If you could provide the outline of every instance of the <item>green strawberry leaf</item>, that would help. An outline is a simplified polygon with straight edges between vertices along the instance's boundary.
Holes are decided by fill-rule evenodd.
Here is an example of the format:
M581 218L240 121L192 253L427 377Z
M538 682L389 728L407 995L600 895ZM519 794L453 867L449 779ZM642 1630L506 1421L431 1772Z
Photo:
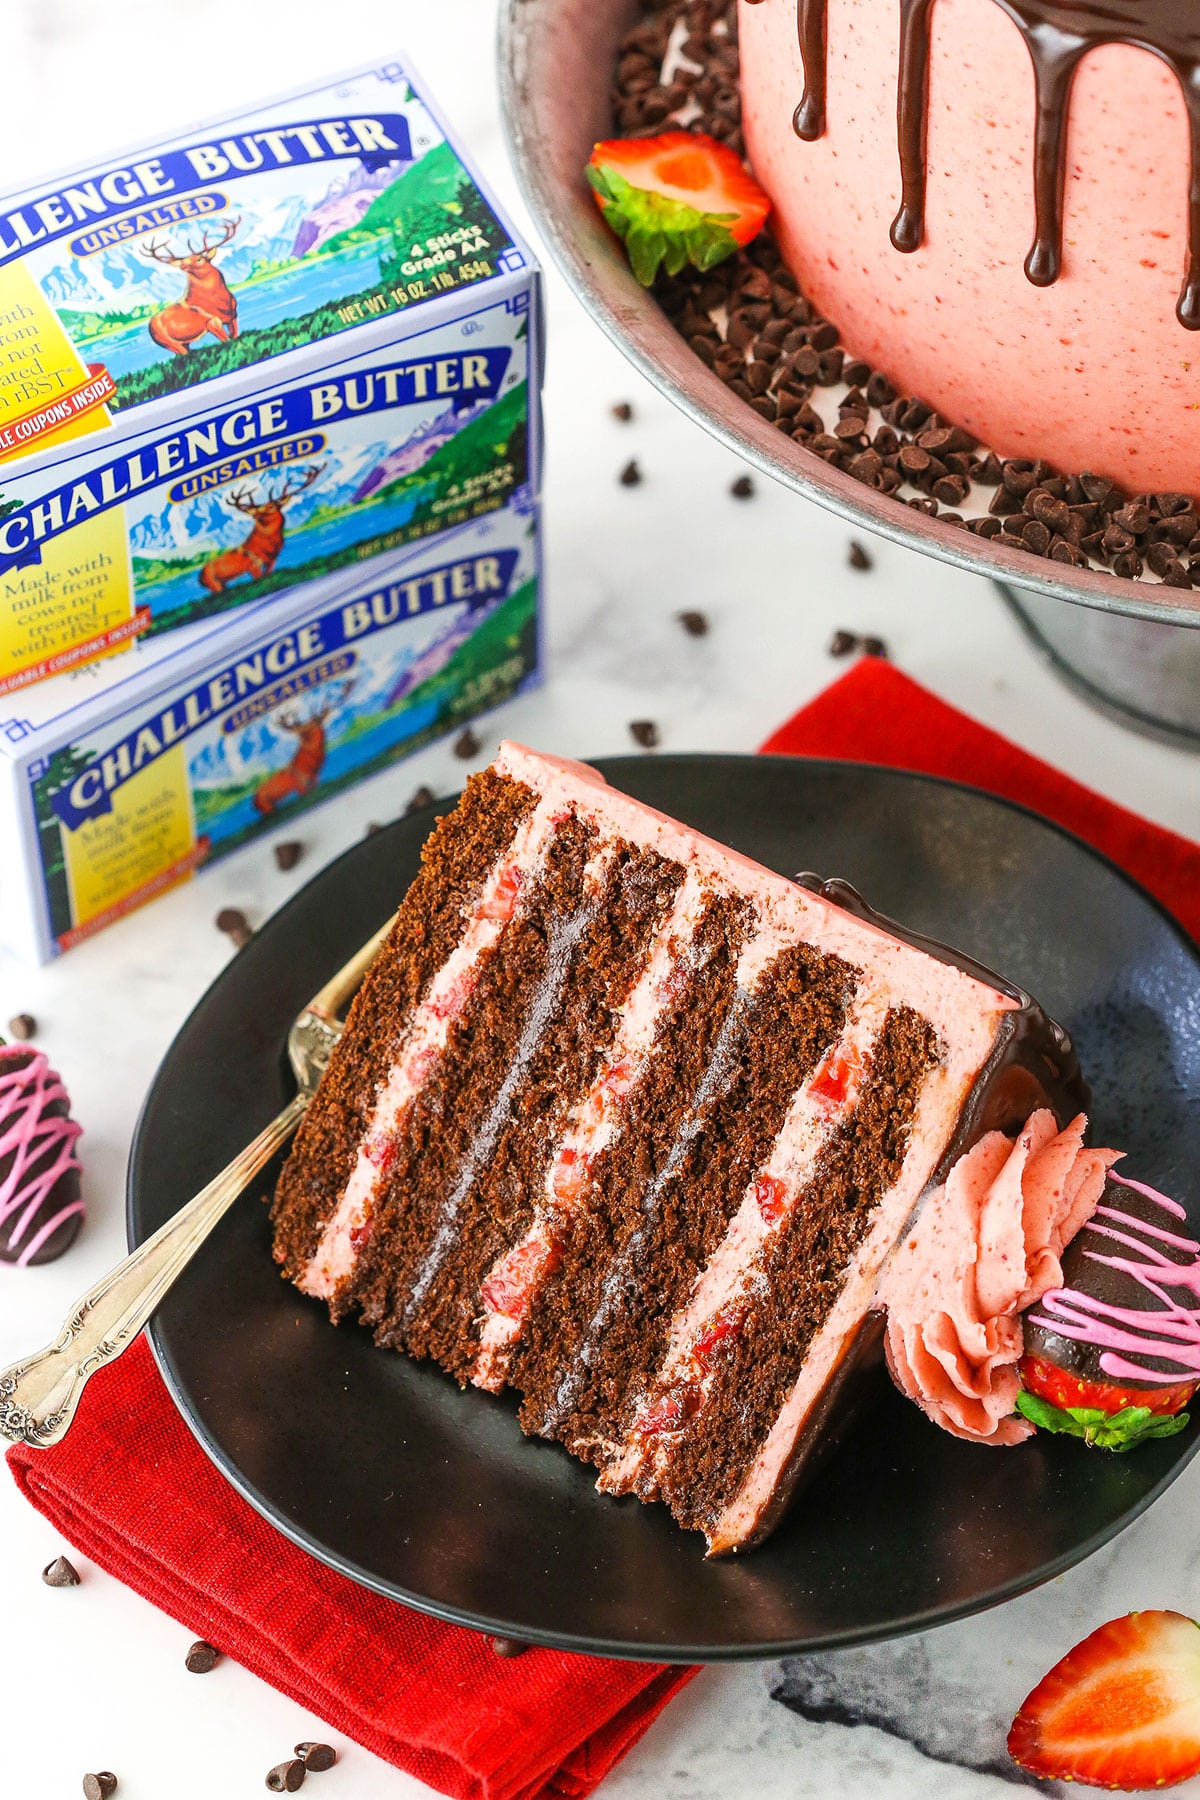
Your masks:
M1098 1408L1073 1407L1061 1409L1038 1395L1021 1391L1016 1400L1017 1411L1040 1430L1079 1437L1090 1446L1105 1448L1121 1455L1148 1440L1173 1436L1185 1428L1189 1421L1189 1414L1159 1415L1144 1407L1130 1406L1112 1415Z
M586 171L588 182L604 202L603 215L606 222L625 243L632 269L639 282L649 288L662 265L670 275L678 274L688 261L705 271L734 253L738 245L727 225L737 213L707 213L652 190L636 188L612 166L589 165Z

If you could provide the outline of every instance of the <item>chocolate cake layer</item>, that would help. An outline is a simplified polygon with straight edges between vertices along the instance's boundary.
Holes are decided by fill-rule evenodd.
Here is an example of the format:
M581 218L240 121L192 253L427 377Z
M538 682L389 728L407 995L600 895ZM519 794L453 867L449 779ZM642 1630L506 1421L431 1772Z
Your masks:
M489 956L437 1062L406 1111L393 1138L355 1267L336 1295L336 1311L359 1310L381 1344L410 1349L409 1333L426 1302L432 1300L448 1258L454 1253L475 1182L491 1160L510 1111L514 1093L560 1009L573 954L598 904L588 864L597 848L597 833L578 819L566 819L554 835L544 867L535 878L503 938L503 953ZM419 1354L421 1337L415 1333L410 1347Z
M422 851L421 870L405 896L389 938L352 1005L342 1037L342 1054L335 1057L305 1116L277 1186L272 1211L275 1256L289 1277L299 1280L310 1261L323 1228L348 1181L380 1086L386 1077L413 1006L462 933L464 911L538 799L529 788L489 769L471 777L458 806L440 821Z
M675 1042L667 1020L652 1074L604 1171L597 1170L587 1242L558 1278L559 1340L544 1354L536 1387L529 1390L521 1417L526 1427L559 1437L579 1454L601 1461L623 1434L643 1371L658 1362L673 1319L736 1211L748 1183L777 1135L793 1093L841 1032L856 973L838 958L820 956L804 944L787 948L762 973L752 993L738 988L731 943L710 979L702 1038L696 1031L699 996L685 998L690 1023L686 1042ZM652 1153L642 1156L651 1118L658 1128Z
M492 1266L529 1228L554 1152L574 1103L590 1088L655 931L666 913L685 872L678 864L622 844L613 851L573 953L557 967L562 983L556 1003L543 1008L544 1027L520 1078L507 1086L507 1112L492 1149L460 1204L455 1244L404 1329L404 1346L411 1354L434 1357L462 1381L468 1381L479 1355L480 1289ZM554 968L554 940L564 935L560 923L549 924L549 968Z
M713 1351L714 1377L701 1408L685 1423L662 1476L643 1497L664 1498L681 1524L709 1529L737 1493L839 1292L849 1260L863 1239L876 1206L897 1180L909 1143L911 1125L923 1084L939 1061L939 1046L929 1025L908 1008L890 1012L866 1067L854 1110L834 1130L805 1191L748 1286L749 1307L739 1328L721 1339Z

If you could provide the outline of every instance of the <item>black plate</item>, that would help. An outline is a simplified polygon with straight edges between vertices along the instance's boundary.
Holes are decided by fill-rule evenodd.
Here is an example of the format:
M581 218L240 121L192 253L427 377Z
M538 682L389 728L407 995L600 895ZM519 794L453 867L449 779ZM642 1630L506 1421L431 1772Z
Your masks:
M738 1561L704 1562L702 1538L676 1529L664 1508L597 1496L587 1470L555 1446L521 1437L511 1404L458 1388L434 1367L376 1350L360 1327L332 1328L324 1309L280 1280L270 1256L265 1208L248 1196L227 1216L157 1315L151 1340L172 1393L201 1444L251 1504L317 1557L373 1588L447 1619L568 1648L683 1661L771 1655L878 1639L971 1613L1065 1570L1130 1523L1175 1477L1197 1447L1197 1427L1119 1458L1050 1437L1007 1451L968 1446L939 1431L882 1379L873 1412L766 1547ZM1200 1110L1187 1100L1200 1089L1200 953L1153 899L1082 843L1027 811L961 786L878 768L785 758L667 755L601 763L610 781L787 874L803 866L846 877L906 924L957 944L1029 988L1075 1033L1093 1089L1096 1137L1133 1152L1131 1172L1199 1208ZM132 1240L144 1238L251 1138L291 1091L282 1054L288 1024L309 996L385 918L414 874L433 808L363 840L313 880L239 954L190 1016L164 1061L145 1106L132 1151L128 1212Z

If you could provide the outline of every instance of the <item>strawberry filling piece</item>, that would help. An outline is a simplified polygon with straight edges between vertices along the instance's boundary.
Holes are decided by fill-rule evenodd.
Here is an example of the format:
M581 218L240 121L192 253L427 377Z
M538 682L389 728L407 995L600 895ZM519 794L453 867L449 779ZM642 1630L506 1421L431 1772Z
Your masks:
M777 1177L761 1176L754 1182L754 1197L763 1221L766 1225L773 1225L782 1217L786 1207L788 1191L786 1184Z
M477 917L502 923L508 923L514 914L524 877L523 870L516 864L510 864L501 873L491 894L479 904L476 910Z
M481 1291L484 1303L490 1312L518 1322L524 1317L536 1289L557 1264L561 1253L553 1242L541 1239L529 1239L516 1246L505 1255L485 1280Z

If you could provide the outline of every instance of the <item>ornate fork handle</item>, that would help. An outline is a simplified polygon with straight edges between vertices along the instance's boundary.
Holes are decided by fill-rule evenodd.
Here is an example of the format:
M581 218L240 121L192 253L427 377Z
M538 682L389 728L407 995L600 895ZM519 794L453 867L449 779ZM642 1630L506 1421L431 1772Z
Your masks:
M156 1232L82 1296L53 1345L0 1373L0 1437L44 1448L59 1441L69 1428L86 1382L99 1369L114 1361L135 1339L197 1249L237 1197L297 1127L311 1095L302 1091L225 1169Z

